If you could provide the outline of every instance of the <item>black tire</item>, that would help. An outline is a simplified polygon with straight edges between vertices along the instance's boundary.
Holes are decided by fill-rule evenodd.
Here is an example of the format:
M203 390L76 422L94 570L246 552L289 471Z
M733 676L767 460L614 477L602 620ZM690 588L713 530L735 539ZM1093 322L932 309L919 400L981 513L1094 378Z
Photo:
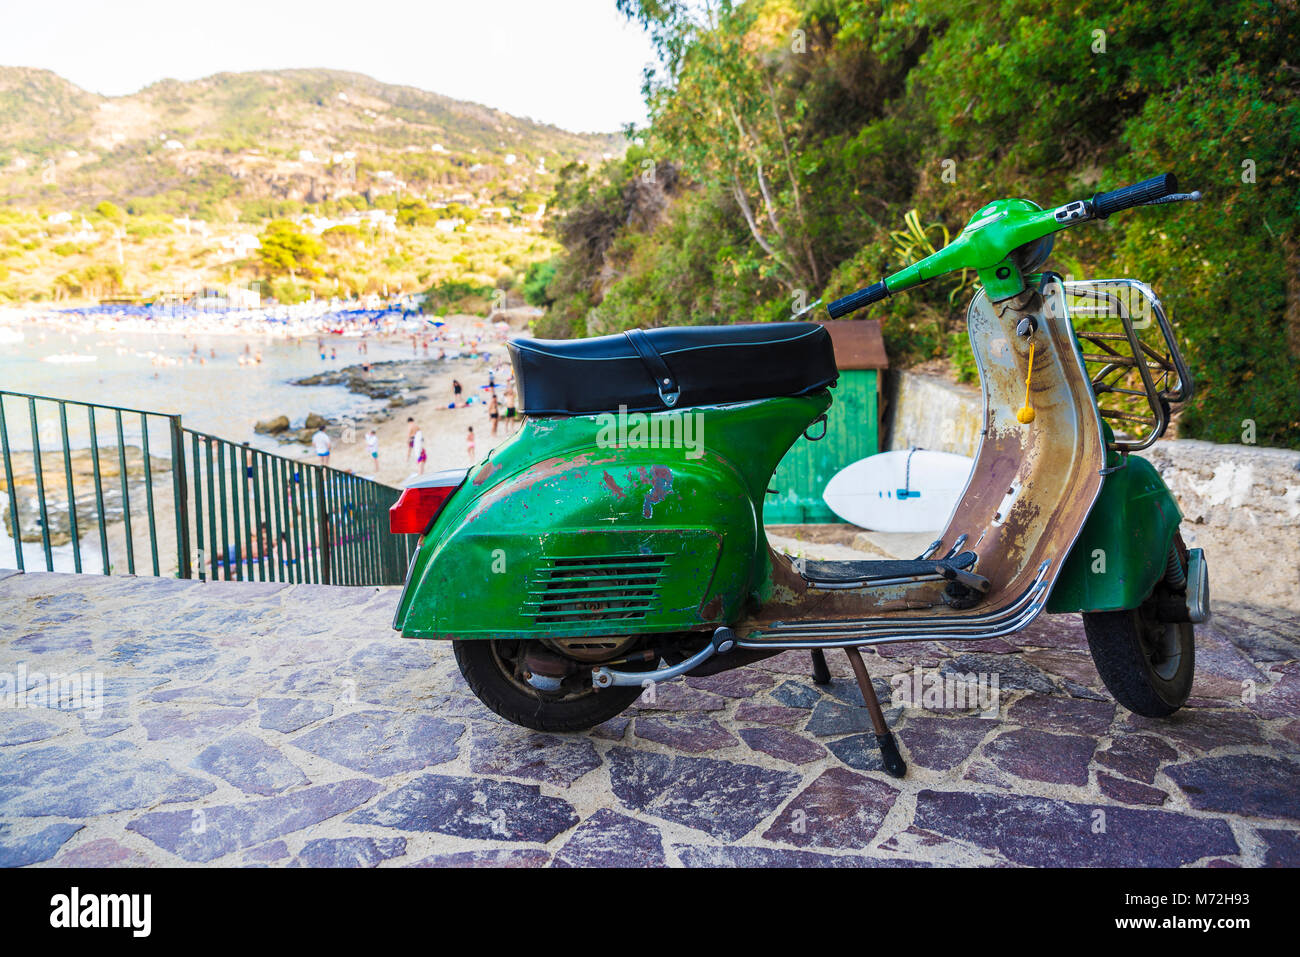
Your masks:
M1194 626L1190 623L1160 622L1155 614L1154 595L1139 608L1121 611L1086 613L1082 617L1092 658L1105 685L1116 701L1136 714L1148 717L1164 717L1174 713L1186 702L1190 693L1195 669ZM1163 583L1157 586L1157 594L1164 588Z
M510 644L489 640L453 641L453 650L461 673L473 692L490 710L514 723L537 731L565 733L587 730L621 713L643 693L641 687L616 687L596 689L587 684L583 688L576 677L571 684L578 686L564 693L550 694L537 691L517 678L501 651L502 646Z

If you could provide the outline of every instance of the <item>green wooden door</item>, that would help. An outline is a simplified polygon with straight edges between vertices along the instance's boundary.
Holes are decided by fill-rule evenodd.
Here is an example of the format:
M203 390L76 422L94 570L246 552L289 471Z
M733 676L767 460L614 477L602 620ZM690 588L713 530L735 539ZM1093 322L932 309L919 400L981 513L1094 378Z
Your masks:
M826 437L816 442L800 437L780 463L770 484L776 492L767 494L764 509L764 524L828 523L841 521L824 503L821 495L832 476L850 464L879 451L878 369L842 371L837 386L832 392L834 401L829 411ZM814 426L811 432L815 435L820 427Z

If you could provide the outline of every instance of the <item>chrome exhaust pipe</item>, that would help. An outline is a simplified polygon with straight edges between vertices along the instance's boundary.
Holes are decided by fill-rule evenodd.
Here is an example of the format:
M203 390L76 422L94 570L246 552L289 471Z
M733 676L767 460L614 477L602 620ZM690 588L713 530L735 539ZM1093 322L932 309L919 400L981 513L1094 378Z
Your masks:
M592 685L598 689L618 686L641 686L648 682L657 683L669 680L689 672L717 654L726 654L736 646L736 637L730 628L723 626L716 629L708 644L697 653L676 665L647 672L632 672L620 671L603 666L592 669Z

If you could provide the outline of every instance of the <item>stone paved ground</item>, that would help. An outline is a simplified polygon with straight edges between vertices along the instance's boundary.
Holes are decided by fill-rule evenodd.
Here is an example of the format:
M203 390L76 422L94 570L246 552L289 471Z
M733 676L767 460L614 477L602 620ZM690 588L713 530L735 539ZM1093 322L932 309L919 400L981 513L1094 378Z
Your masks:
M1077 617L1045 617L1011 643L898 646L864 656L884 692L889 675L920 668L999 674L1002 712L996 721L954 710L890 712L911 768L901 783L884 775L842 653L827 653L837 680L825 691L811 684L806 653L789 653L743 670L661 686L654 705L643 705L584 736L534 734L499 720L468 693L446 644L400 640L388 628L397 590L0 573L0 681L56 672L100 672L104 679L102 715L52 707L0 708L0 864L111 865L463 866L686 865L1300 865L1300 625L1292 614L1224 604L1198 638L1198 680L1190 706L1168 722L1140 719L1115 706L1098 683Z

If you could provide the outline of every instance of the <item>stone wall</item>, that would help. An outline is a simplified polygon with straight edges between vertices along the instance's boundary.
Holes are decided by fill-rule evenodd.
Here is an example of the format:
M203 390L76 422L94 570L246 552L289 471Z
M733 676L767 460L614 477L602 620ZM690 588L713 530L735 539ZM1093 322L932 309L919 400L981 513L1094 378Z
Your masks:
M1243 445L1222 445L1196 440L1163 440L1141 454L1155 465L1175 495L1188 523L1222 527L1249 528L1295 528L1300 522L1300 452Z

